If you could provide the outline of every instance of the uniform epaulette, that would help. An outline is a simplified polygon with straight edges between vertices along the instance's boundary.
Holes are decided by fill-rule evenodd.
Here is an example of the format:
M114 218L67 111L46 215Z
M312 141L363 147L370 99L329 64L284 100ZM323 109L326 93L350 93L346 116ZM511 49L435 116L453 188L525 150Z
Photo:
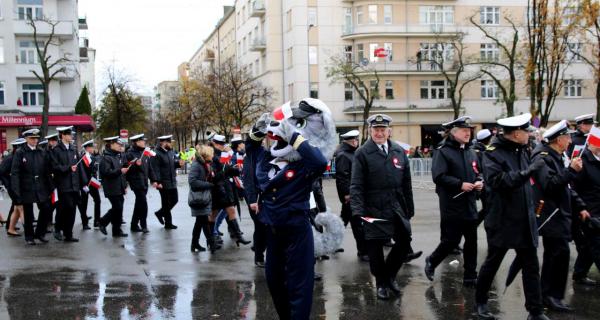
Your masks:
M473 150L477 153L481 152L479 151L481 150L475 149Z
M438 150L444 147L443 143L442 145L439 146L435 149Z
M486 147L486 151L493 151L497 148L495 146L491 145Z
M545 156L549 154L548 152L540 152L540 155Z

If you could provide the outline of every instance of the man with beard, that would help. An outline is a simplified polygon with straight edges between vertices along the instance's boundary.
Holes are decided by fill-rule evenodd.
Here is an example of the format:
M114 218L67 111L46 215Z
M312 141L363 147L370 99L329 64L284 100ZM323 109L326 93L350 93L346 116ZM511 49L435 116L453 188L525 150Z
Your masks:
M410 250L411 233L410 220L414 215L414 206L409 162L404 149L389 139L391 133L390 124L392 120L388 115L376 114L366 120L369 125L370 139L356 151L352 169L352 176L350 188L350 203L353 215L358 216L365 221L363 225L371 272L376 278L376 294L378 299L386 300L390 298L390 291L398 295L401 291L396 279L397 274ZM394 244L386 259L383 248L390 239L394 238Z
M173 223L171 211L178 201L178 195L176 175L176 169L183 167L185 161L181 160L175 161L175 155L172 149L172 134L158 137L159 144L156 150L156 156L152 157L150 163L155 176L152 182L159 191L161 199L161 208L155 214L160 223L163 224L165 229L169 230L178 229Z
M126 179L135 195L135 203L130 228L131 232L139 232L148 233L147 222L147 216L148 206L146 197L149 185L148 180L156 181L152 167L150 165L150 157L144 154L146 147L146 140L143 133L130 137L131 146L125 155L126 162L129 164L130 168L126 175ZM152 182L153 187L157 187L157 182Z
M365 243L363 227L363 222L359 216L353 216L350 204L350 190L352 166L354 159L354 154L359 144L358 138L360 134L358 130L352 130L340 136L343 140L339 146L335 154L335 168L336 186L339 198L342 204L341 217L345 226L350 223L353 235L356 241L357 255L361 261L369 262L367 249Z
M86 179L83 172L78 165L79 157L76 149L72 142L73 139L72 134L73 126L57 128L60 141L56 147L51 152L51 165L54 178L54 183L58 191L57 214L54 237L59 241L72 242L78 242L79 240L73 237L73 228L75 220L77 205L79 201L80 193Z

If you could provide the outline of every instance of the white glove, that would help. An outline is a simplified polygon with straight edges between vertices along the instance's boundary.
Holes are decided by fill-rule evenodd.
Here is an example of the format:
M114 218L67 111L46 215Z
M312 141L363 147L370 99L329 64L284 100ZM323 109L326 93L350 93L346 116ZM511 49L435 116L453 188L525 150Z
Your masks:
M84 186L82 189L84 192L89 193L89 187L88 186Z

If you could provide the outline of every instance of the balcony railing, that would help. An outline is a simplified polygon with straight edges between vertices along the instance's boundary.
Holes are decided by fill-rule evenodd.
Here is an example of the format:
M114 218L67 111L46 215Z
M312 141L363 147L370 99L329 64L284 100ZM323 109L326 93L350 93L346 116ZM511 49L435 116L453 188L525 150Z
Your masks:
M375 100L374 99L372 112L379 110L392 113L395 112L445 112L452 109L449 99L409 99L409 102L404 99L390 99L380 98ZM345 101L344 106L344 113L350 114L355 113L362 113L364 106L364 102L359 99L356 99L352 101Z
M417 36L424 35L449 35L458 33L459 31L457 26L452 24L428 24L406 25L383 25L377 24L373 25L367 24L360 24L362 25L343 26L342 31L343 38L349 39L382 35L413 35Z
M438 74L442 72L442 66L444 71L449 72L455 72L457 67L454 61L446 61L442 63L438 62L425 60L420 62L417 61L416 58L407 60L403 62L396 61L388 62L383 59L387 58L378 58L378 61L374 62L368 62L363 68L363 73L371 73L375 71L379 73L392 74L429 74L433 73Z
M266 11L264 1L260 0L257 0L253 2L251 12L251 17L261 17L265 15Z
M54 30L54 35L59 38L72 38L74 35L74 26L73 21L59 21ZM13 25L14 27L14 32L16 36L33 36L33 28L29 24L27 20L15 20ZM49 36L52 31L52 27L49 23L39 20L41 21L35 21L38 36Z
M36 71L38 75L42 75L41 66L37 64L25 64L17 63L15 66L16 79L37 79L32 71ZM65 81L69 81L74 80L78 73L76 66L68 64L62 66L65 68L65 72L58 73L55 80ZM57 70L54 67L51 71Z
M255 38L254 38L250 46L249 50L252 51L261 51L266 50L266 41L264 37L257 37Z

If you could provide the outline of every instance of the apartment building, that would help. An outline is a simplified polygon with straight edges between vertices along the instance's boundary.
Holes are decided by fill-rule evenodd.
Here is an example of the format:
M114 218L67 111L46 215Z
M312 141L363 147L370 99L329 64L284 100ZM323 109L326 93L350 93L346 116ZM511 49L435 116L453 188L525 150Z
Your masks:
M235 28L236 60L265 85L270 87L277 93L272 102L274 107L288 101L296 102L307 96L316 97L326 102L332 110L340 133L361 127L363 102L349 84L333 82L326 75L333 56L343 56L363 65L367 70L363 76L370 84L376 71L380 79L378 97L372 112L384 112L394 119L393 138L414 145L435 145L440 139L438 132L440 124L453 119L453 111L448 95L449 86L440 69L440 63L451 76L456 65L456 55L445 42L462 33L465 47L464 55L471 61L502 58L501 50L468 20L472 18L492 33L503 37L512 34L507 18L522 26L526 20L527 0L510 0L500 3L490 0L282 0L236 0L235 5ZM576 53L586 54L592 51L585 42L574 38L569 55L570 64L565 73L565 86L558 98L550 120L571 119L576 115L595 112L593 73ZM500 90L490 77L483 77L465 86L462 114L471 115L479 127L488 127L505 114L504 105L500 100ZM530 106L525 80L519 80L515 113L527 112ZM197 55L206 59L217 59L216 50L205 50L214 47L214 37L207 39ZM503 79L506 75L500 72L496 76ZM221 20L231 19L231 14Z
M33 38L33 29L28 23L28 17L32 17L41 38L50 36L51 27L41 19L57 22L55 29L57 44L49 47L50 55L54 57L68 56L70 62L60 66L66 68L66 72L60 73L50 85L49 91L50 105L49 124L50 128L66 125L75 125L79 132L93 130L94 122L90 116L74 115L74 107L81 90L79 31L77 0L0 0L0 151L6 150L10 141L18 137L23 130L41 125L42 108L45 97L41 84L32 71L41 72Z

